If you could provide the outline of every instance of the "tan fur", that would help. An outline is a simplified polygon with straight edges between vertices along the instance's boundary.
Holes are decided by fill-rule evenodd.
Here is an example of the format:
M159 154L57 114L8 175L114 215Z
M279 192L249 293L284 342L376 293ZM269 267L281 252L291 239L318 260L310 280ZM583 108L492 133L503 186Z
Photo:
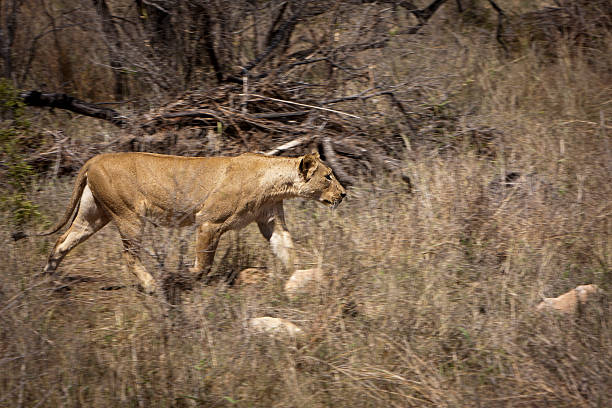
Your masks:
M227 231L241 228L254 221L258 223L261 233L270 241L273 251L290 270L294 267L293 245L284 220L282 200L298 197L316 200L330 207L336 207L347 193L316 153L294 158L271 157L250 153L235 157L209 157L195 158L142 153L114 153L95 156L86 163L78 174L69 206L61 220L50 230L37 235L48 235L58 231L67 223L76 208L77 212L68 230L58 239L43 272L53 273L64 256L71 250L112 220L122 236L126 265L140 280L145 289L150 292L156 289L155 281L142 264L139 258L141 235L145 222L149 221L156 225L175 227L197 224L196 261L192 271L197 279L209 275L219 238Z
M595 295L601 292L598 286L594 284L587 285L581 285L555 298L546 298L537 306L537 310L541 311L546 310L555 310L566 314L575 313L578 309L579 304L584 304Z

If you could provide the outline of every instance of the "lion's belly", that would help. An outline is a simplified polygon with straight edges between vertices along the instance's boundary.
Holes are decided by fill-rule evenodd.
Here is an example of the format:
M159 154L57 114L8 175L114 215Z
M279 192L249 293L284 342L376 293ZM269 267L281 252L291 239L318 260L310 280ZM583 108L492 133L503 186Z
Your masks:
M223 231L238 230L259 219L264 212L268 212L270 207L274 203L258 204L254 201L240 202L234 202L230 204L226 201L221 206L218 201L205 206L196 213L196 223L211 223L220 226Z
M245 205L240 206L224 221L224 228L227 230L238 230L259 219L264 213L268 213L270 209L275 203L273 202L256 205L252 202L250 202Z
M168 209L157 206L147 206L145 214L146 219L156 225L168 227L182 227L192 225L195 223L195 211L176 208L170 208Z

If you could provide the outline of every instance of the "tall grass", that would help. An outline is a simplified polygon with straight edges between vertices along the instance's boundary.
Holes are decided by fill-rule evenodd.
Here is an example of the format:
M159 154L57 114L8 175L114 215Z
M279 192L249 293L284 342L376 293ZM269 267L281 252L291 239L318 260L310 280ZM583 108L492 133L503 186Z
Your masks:
M493 155L483 156L468 141L456 144L453 154L442 154L417 144L408 152L404 166L415 187L410 194L402 182L384 175L351 188L347 200L334 213L310 203L295 201L286 209L302 266L320 266L329 274L331 285L314 295L288 299L281 290L285 276L253 226L223 239L214 268L226 271L265 265L272 276L258 288L199 287L184 295L181 305L171 306L158 297L145 296L129 286L135 280L122 272L119 237L112 227L107 227L69 255L60 268L68 275L85 277L67 292L36 279L52 240L10 243L10 214L2 213L0 289L0 406L272 406L276 407L461 406L603 407L612 405L612 352L611 309L607 295L581 309L577 316L540 315L533 308L543 296L555 296L579 284L596 283L608 294L612 288L612 202L610 128L612 113L609 53L598 62L572 52L550 62L531 49L511 62L499 57L487 44L470 44L468 38L454 36L452 41L465 42L461 69L420 58L398 60L407 71L420 65L444 79L439 85L453 92L452 102L465 119L499 129L492 143ZM146 259L156 276L181 270L182 239L190 239L190 233L150 229L146 245L162 255ZM286 318L304 328L305 337L297 342L258 337L247 330L246 319L263 315ZM70 192L70 181L44 182L31 198L52 218L63 210ZM414 52L444 52L456 63L458 50L436 37L444 46ZM128 284L123 290L98 291L107 284ZM511 171L521 176L506 180Z

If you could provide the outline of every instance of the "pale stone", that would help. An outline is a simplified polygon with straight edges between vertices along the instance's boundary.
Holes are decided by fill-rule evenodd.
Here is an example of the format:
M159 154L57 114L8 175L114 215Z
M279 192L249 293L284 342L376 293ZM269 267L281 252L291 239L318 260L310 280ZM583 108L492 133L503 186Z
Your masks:
M600 292L599 286L592 284L588 285L581 285L555 298L544 298L544 300L538 304L537 309L541 311L546 310L556 310L563 313L567 313L567 314L576 312L579 304L587 302L591 297Z
M296 325L284 319L269 317L259 317L250 319L248 323L250 329L257 333L265 333L277 338L297 338L303 334L303 330Z
M284 288L287 295L293 297L302 293L310 293L328 284L325 274L320 268L311 268L313 269L296 270L285 284Z
M386 304L373 301L369 300L364 302L361 308L362 313L369 319L377 319L386 316L385 305Z
M240 271L234 282L234 285L239 286L248 286L262 283L266 280L268 276L268 271L264 268L247 268L241 271Z

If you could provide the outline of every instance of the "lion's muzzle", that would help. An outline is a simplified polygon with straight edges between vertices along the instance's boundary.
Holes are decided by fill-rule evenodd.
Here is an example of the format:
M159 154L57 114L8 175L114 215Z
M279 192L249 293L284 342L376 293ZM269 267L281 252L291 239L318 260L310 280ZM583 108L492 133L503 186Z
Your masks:
M321 197L320 201L327 206L328 206L333 209L337 208L338 206L342 201L345 196L346 198L346 193L347 192L343 191L338 195L334 195L333 197Z

